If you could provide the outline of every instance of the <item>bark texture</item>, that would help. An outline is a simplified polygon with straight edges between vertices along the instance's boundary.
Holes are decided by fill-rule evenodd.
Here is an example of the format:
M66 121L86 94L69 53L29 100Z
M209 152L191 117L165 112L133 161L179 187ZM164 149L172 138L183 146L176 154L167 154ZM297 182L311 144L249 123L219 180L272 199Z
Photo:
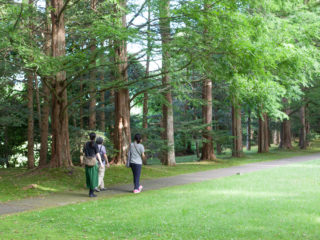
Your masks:
M27 156L28 162L27 160L27 165L29 169L31 169L35 167L34 150L34 120L33 101L33 88L34 74L32 73L28 73L27 76L27 98L28 118L28 139L27 150L28 148Z
M41 134L40 139L41 137L40 159L39 162L39 166L42 167L46 165L47 163L48 144L49 126L50 103L50 91L48 87L49 81L49 79L43 77L41 80L42 81L43 101L44 103L42 107L41 118L41 129L40 127ZM46 21L45 42L45 47L44 52L45 50L46 55L51 56L51 52L52 48L51 43L51 38L50 34L51 30L51 24L49 20L49 13L50 1L46 0Z
M52 152L50 166L53 167L60 167L64 166L67 167L72 166L70 151L69 139L68 120L67 94L66 83L66 71L59 71L55 76L52 86L53 90L52 99ZM52 26L52 56L56 58L65 56L65 29L64 14L63 12L64 8L64 0L51 0L51 4L52 8L51 12Z
M248 111L247 126L247 130L246 143L246 147L249 152L251 149L251 110Z
M300 120L301 124L299 140L299 145L301 149L306 149L308 145L307 140L307 135L306 118L306 109L304 105L300 107Z
M165 149L161 156L162 164L172 166L176 164L175 160L174 139L174 123L173 116L172 97L171 90L165 90L164 96L167 103L162 106L163 118L163 125L164 131L163 135L165 144ZM163 74L162 79L162 83L166 88L170 83L170 75L169 77L170 61L169 47L168 45L170 41L170 20L169 18L170 14L169 10L170 4L170 0L160 1L160 30L162 49L162 70Z
M130 104L129 93L128 88L121 88L115 92L115 121L114 138L115 148L118 152L117 156L114 159L114 163L119 164L123 164L125 163L131 140L130 121ZM128 80L127 67L127 47L125 41L117 41L114 43L115 51L115 61L117 64L115 71L115 78L120 81L127 82ZM126 0L120 0L120 10L118 10L122 12L121 23L122 28L126 28L126 16L124 11L123 11L126 7Z
M260 116L259 118L259 122L258 141L258 153L264 153L269 151L269 137L268 122L268 118L266 113L263 113L261 118Z
M203 140L204 138L202 150L201 160L216 160L216 157L214 153L212 134L212 87L212 83L210 79L206 79L203 84L203 99L206 103L202 108L202 114L203 122L206 126L203 132Z
M232 106L232 127L233 143L232 156L235 157L239 157L243 156L242 136L241 119L241 109L239 104L234 104L234 106Z

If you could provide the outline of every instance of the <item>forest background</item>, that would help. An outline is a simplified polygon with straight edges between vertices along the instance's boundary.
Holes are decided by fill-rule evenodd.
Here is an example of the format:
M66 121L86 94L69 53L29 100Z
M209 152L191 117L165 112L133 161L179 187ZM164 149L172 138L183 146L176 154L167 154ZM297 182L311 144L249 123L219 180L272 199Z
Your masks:
M0 167L68 167L81 164L81 151L83 144L88 138L88 132L94 131L104 137L109 156L115 164L124 164L132 135L138 132L142 134L149 158L171 166L176 164L175 156L180 155L196 154L201 160L216 160L217 156L230 149L234 157L243 157L243 147L250 149L252 145L258 145L258 152L268 152L271 144L275 144L284 149L291 149L295 142L303 149L307 148L312 140L318 138L320 131L319 90L320 2L311 0L273 0L269 1L241 0L212 1L208 0L172 1L166 0L127 1L123 0L0 0L0 103Z

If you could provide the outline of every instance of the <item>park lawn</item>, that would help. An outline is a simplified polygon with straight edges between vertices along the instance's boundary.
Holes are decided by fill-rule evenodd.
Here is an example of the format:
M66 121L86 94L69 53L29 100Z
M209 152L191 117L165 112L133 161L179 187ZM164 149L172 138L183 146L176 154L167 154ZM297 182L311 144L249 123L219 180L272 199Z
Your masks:
M320 159L246 174L233 176L199 183L144 192L138 195L125 195L91 201L84 203L1 217L0 234L0 239L224 239L234 239L253 240L260 239L281 240L320 239Z
M55 192L86 190L84 168L80 167L75 167L70 169L46 169L27 171L29 170L21 168L5 169L0 169L0 202L21 199L33 196L46 195ZM249 163L272 160L308 154L316 152L320 152L320 141L313 143L312 149L302 150L296 148L290 151L284 151L273 147L269 153L259 154L256 153L256 148L245 152L245 157L241 158L231 158L229 154L222 155L218 156L219 158L216 162L204 161L199 162L195 155L176 158L178 164L174 167L170 167L157 164L153 161L151 165L143 166L142 175L142 179L159 178L194 172L245 164ZM123 184L132 182L132 176L131 171L123 166L112 166L106 171L105 182L106 187L118 184ZM35 184L33 188L28 188L31 184Z

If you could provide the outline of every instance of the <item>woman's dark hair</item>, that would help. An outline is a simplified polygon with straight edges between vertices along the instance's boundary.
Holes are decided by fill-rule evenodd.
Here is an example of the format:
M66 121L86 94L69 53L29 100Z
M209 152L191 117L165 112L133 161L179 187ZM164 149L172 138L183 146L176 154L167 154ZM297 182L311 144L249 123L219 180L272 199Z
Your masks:
M134 140L138 143L140 143L142 138L141 137L141 136L138 132L136 135L135 133Z
M96 140L97 145L98 144L102 144L103 142L103 138L102 137L98 137Z
M93 147L95 142L96 134L93 132L92 131L89 135L91 141L90 142L90 147Z

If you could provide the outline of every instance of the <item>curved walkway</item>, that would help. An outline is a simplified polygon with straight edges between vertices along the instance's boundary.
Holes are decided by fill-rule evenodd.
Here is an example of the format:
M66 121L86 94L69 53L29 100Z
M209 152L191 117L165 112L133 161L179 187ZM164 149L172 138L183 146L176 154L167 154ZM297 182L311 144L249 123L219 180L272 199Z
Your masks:
M146 180L142 180L144 191L153 190L172 186L181 185L198 182L240 174L243 174L290 164L312 160L320 159L320 153L304 156L300 156L277 160L254 163L239 166L235 166L227 168L223 168L205 171L186 174L163 178ZM37 210L50 207L54 207L77 203L99 199L132 192L132 184L126 184L124 185L117 185L109 187L107 191L98 193L99 197L95 198L89 198L86 191L75 192L75 191L57 193L45 196L36 197L8 202L6 203L0 203L0 215L4 215L33 210Z

